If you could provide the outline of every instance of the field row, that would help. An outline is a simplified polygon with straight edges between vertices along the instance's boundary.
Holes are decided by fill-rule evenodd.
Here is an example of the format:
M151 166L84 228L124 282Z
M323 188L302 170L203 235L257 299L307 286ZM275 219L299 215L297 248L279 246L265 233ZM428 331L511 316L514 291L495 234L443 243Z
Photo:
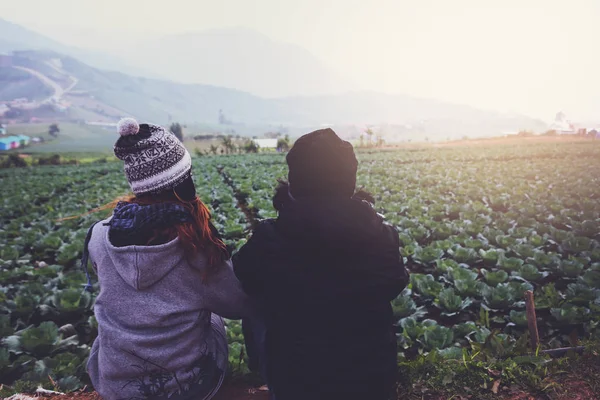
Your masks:
M497 351L510 352L526 332L523 291L535 291L543 347L561 347L576 338L599 338L600 296L600 144L564 144L442 149L361 153L358 184L373 194L377 211L398 229L402 245L401 252L411 272L411 284L393 303L397 324L401 358L436 349L447 357L462 357L462 347L491 346ZM5 189L0 202L0 338L0 383L37 386L38 382L49 384L49 375L64 391L88 384L83 365L97 329L93 313L94 295L81 291L86 278L78 264L87 230L91 223L108 215L110 210L85 214L129 192L120 162L77 166L41 167L0 171L0 182ZM194 176L200 198L210 207L214 222L232 251L243 245L256 221L277 216L270 201L278 179L287 176L283 155L260 155L201 157L194 159ZM230 359L234 372L247 372L246 362L241 361L243 338L239 322L229 321Z

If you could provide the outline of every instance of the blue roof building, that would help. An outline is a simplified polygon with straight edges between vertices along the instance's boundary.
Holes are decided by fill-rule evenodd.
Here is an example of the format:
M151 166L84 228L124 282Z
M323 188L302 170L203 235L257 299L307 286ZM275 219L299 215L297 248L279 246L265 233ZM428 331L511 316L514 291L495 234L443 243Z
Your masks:
M15 135L17 136L0 137L0 150L8 150L28 145L30 141L30 137L23 135Z

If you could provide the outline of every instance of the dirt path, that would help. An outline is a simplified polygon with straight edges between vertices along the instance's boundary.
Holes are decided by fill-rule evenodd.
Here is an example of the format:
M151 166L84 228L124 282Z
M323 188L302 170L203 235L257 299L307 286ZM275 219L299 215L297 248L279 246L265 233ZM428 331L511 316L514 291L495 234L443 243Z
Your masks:
M236 188L230 176L225 172L223 167L217 168L220 175L222 176L224 183L228 185L232 190L235 197L237 201L237 207L243 212L246 217L246 219L249 223L252 230L254 230L258 222L257 218L255 214L252 210L248 208L246 199Z
M64 93L64 89L59 85L55 82L46 76L37 71L28 68L17 66L13 67L13 68L21 70L28 73L32 75L38 79L47 86L48 86L54 90L54 94L47 99L54 97L60 98Z
M73 89L78 83L78 79L69 75L69 79L73 82L65 89L64 89L54 81L41 73L35 70L24 67L16 66L13 68L21 70L28 73L32 75L38 79L44 84L48 86L54 90L54 94L46 99L42 101L42 103L49 100L54 97L59 99L66 93Z

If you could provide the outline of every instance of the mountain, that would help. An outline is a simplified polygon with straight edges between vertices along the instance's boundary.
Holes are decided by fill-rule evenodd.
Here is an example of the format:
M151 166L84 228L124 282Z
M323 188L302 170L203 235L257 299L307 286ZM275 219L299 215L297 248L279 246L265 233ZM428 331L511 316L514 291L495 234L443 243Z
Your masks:
M175 83L163 80L134 77L122 73L97 69L70 57L47 51L16 52L11 59L12 67L0 67L0 81L3 93L19 93L19 97L38 99L44 112L41 117L77 121L85 120L114 122L123 116L130 115L146 121L162 124L174 121L190 124L212 124L223 130L235 129L239 133L255 134L256 130L283 127L294 135L325 125L340 127L374 125L385 126L396 125L388 130L395 133L391 140L410 137L443 140L450 137L497 135L505 131L528 129L539 131L546 129L543 122L523 116L502 114L433 100L368 92L353 92L342 95L304 96L268 99L242 91L207 85ZM221 112L230 125L218 127L218 120ZM39 111L24 113L21 119L34 116L40 118ZM58 112L52 113L53 109L68 109Z
M65 45L46 36L0 18L0 53L9 53L15 51L33 50L50 51L70 56L78 59L97 68L109 70L118 71L136 76L159 77L159 75L152 73L142 67L135 67L131 64L116 56L104 53Z
M263 97L277 97L297 95L317 95L341 93L356 88L353 84L347 81L325 66L318 58L302 47L272 40L266 36L250 29L240 28L230 28L152 38L129 49L120 56L132 63L137 62L159 75L177 82L207 84L241 90Z
M338 95L284 98L276 101L283 113L282 118L293 120L300 118L306 123L339 125L352 124L362 126L370 124L387 125L392 124L404 126L409 131L422 133L431 139L460 138L464 136L498 135L505 132L527 129L539 132L546 129L546 123L520 114L509 114L479 109L469 106L404 95L394 95L363 91Z
M0 52L11 52L15 50L34 50L47 49L67 54L70 50L68 47L45 36L24 28L19 25L7 21L0 18Z
M114 121L123 116L130 115L146 121L163 124L171 120L193 123L211 122L217 124L220 109L225 110L228 119L238 122L254 124L267 122L275 113L269 101L241 91L206 85L179 84L168 81L129 76L122 73L94 68L74 58L47 51L24 51L15 53L11 58L12 67L0 67L0 93L15 93L12 98L25 97L31 100L38 100L44 110L55 103L50 97L60 97L60 105L68 107L69 113L56 113L56 118L73 120ZM40 85L34 73L64 90L76 82L70 90L58 95L48 91L48 85ZM25 115L39 117L36 113ZM2 96L1 100L12 100Z

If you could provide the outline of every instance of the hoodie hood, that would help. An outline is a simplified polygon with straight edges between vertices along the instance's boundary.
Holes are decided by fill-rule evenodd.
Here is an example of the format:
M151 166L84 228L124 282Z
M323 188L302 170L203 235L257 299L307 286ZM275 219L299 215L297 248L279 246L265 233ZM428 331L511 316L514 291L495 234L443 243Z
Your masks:
M173 240L164 244L149 246L132 245L121 247L116 247L110 242L109 235L109 229L105 229L105 237L106 251L121 278L129 285L137 290L144 290L149 288L161 280L175 268L180 263L184 256L184 252L181 246L179 238Z

